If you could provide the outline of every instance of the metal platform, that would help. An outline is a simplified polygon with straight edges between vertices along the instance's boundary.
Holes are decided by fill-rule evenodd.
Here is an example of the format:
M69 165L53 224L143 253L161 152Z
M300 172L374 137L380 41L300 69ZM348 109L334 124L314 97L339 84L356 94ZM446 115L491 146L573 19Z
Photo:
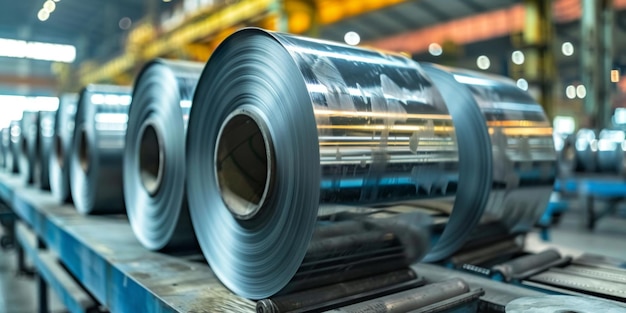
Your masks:
M626 180L620 177L602 175L604 176L587 176L575 177L557 180L554 187L554 191L559 193L565 197L573 198L577 198L585 209L584 224L589 230L593 230L598 220L606 216L613 216L618 215L618 205L626 199ZM563 206L563 201L556 203L551 203L542 218L541 225L549 225L555 215L567 210L568 208ZM596 203L600 201L606 205L598 211L596 208ZM545 237L549 237L546 232Z
M96 300L112 312L255 312L255 302L234 295L221 284L203 260L194 262L183 256L176 256L148 251L136 240L125 215L101 216L81 216L71 205L59 206L49 193L25 187L18 178L4 173L0 173L0 198L13 208L17 215L51 252L53 252L72 275ZM84 311L85 305L77 305L76 301L70 297L62 297L64 304L74 312ZM42 273L48 284L55 289L54 275ZM28 231L21 230L18 234L21 241L28 237Z

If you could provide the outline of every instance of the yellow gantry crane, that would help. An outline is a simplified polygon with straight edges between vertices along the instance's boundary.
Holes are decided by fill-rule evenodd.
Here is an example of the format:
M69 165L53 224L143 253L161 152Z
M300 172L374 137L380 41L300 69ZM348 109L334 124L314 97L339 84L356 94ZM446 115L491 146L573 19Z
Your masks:
M176 26L170 27L165 31L146 21L140 23L129 33L124 51L118 56L102 64L97 64L91 61L83 62L77 74L80 86L72 86L76 89L89 83L110 82L121 84L131 83L133 74L148 60L158 57L206 61L217 45L232 32L244 26L256 26L268 29L312 36L317 36L319 25L329 25L351 17L403 2L406 0L240 0L229 4L225 3L203 8L187 16Z

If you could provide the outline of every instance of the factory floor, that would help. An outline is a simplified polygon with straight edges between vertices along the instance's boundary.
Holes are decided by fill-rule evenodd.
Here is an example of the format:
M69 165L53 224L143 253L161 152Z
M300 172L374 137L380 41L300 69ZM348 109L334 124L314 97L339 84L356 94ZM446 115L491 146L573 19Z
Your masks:
M552 245L556 246L565 253L569 251L582 251L626 260L626 218L605 217L599 220L594 231L588 231L584 227L582 210L574 205L561 217L561 222L550 230L550 241L546 242L541 240L538 231L528 235L527 246L532 249L541 250ZM26 313L37 312L37 289L36 280L32 277L17 274L17 261L15 249L0 249L0 313ZM66 312L62 304L54 293L49 289L50 311L55 313ZM0 226L0 236L3 230Z

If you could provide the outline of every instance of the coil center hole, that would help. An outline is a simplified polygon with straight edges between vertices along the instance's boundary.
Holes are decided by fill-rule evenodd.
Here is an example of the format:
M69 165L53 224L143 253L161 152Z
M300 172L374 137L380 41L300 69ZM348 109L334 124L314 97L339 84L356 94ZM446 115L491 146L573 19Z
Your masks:
M139 167L140 175L143 186L150 195L155 195L158 191L160 187L163 175L164 161L164 155L162 147L162 140L156 129L152 124L148 124L144 129L141 135L139 151Z
M231 213L237 218L245 220L249 219L256 215L262 207L269 191L272 173L272 147L268 131L257 123L257 119L252 117L249 112L243 111L229 117L223 124L218 140L215 163L217 179L222 199Z
M28 141L26 137L24 136L21 141L21 149L22 155L27 156L28 156Z
M86 131L87 130L83 129L80 132L79 138L78 151L79 162L82 169L85 173L87 173L89 169L90 165L90 149Z
M55 151L54 151L59 167L63 168L64 164L64 153L62 145L62 141L59 135L55 135L54 138Z

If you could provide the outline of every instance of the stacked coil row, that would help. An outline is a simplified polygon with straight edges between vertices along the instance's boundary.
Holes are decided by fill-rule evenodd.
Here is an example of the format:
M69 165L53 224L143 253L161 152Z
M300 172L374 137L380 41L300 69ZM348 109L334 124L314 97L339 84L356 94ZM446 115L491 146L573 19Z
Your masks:
M564 136L555 135L555 143L558 154L561 174L567 176L576 172L597 173L608 173L622 176L626 175L626 131L622 129L603 129L599 132L593 129L581 128L576 134Z
M22 125L12 125L2 151L12 151L13 139L30 138L31 125L41 125L40 148L48 153L39 160L49 165L49 185L59 202L73 201L78 211L85 214L114 213L125 211L138 240L150 250L190 249L199 245L215 273L225 285L239 295L255 299L267 297L282 291L314 287L317 283L344 280L396 270L418 260L434 261L446 258L462 246L480 221L500 224L507 235L527 232L539 218L548 200L557 168L551 127L540 105L508 79L415 62L407 57L256 29L243 29L226 38L206 64L159 60L148 63L138 76L133 87L87 85L78 96L63 96L53 122L47 114L34 124L26 113ZM31 174L29 164L23 172Z

